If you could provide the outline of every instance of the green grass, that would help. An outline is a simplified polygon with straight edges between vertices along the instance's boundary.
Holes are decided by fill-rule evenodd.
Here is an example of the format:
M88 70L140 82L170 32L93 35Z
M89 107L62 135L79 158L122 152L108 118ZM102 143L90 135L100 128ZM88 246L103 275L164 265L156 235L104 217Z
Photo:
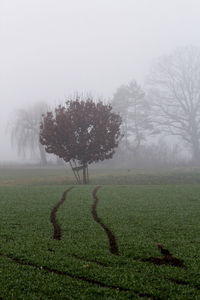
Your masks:
M150 185L107 185L102 187L97 194L100 200L97 208L98 214L106 225L115 233L121 256L115 256L109 253L108 241L104 231L91 217L92 193L95 185L83 186L76 186L70 191L66 200L57 212L57 218L61 226L63 235L60 241L52 240L52 226L49 220L51 208L58 202L67 186L59 185L39 185L35 183L31 185L22 184L24 176L21 176L21 183L0 187L0 299L6 300L21 299L143 299L154 299L149 297L154 295L155 299L200 299L200 289L194 288L200 285L199 271L200 267L199 249L200 243L200 186L195 184L175 185ZM141 261L142 258L147 258L151 256L161 256L155 244L160 242L177 257L184 260L187 269L164 265L160 266ZM44 266L56 270L67 272L73 276L96 280L108 286L103 287L67 276L51 273L44 269ZM126 292L111 288L109 286L123 287L131 290ZM172 281L173 279L188 282L188 285L178 284ZM96 178L105 178L100 171ZM24 263L19 264L16 258ZM94 260L103 264L99 265ZM33 265L27 265L28 261Z
M181 168L159 169L118 169L94 168L95 164L90 170L90 183L98 185L101 184L103 185L112 184L122 185L139 184L200 184L200 168ZM74 178L73 173L69 167L52 167L50 166L45 168L37 167L29 167L27 166L23 167L15 166L17 167L0 166L0 186L33 185L37 186L46 185L67 185L76 183Z

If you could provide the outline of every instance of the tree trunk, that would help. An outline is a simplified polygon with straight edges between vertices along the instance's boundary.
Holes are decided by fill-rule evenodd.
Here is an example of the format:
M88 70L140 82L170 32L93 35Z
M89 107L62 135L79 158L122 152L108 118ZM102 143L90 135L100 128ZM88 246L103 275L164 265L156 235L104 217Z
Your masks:
M47 161L46 154L44 147L39 143L38 147L39 146L40 157L41 163L43 166L47 165Z
M84 164L83 169L83 184L88 184L89 183L88 172L88 168L87 164Z
M192 160L194 165L198 165L199 167L200 163L200 150L199 143L198 139L193 139L192 146Z

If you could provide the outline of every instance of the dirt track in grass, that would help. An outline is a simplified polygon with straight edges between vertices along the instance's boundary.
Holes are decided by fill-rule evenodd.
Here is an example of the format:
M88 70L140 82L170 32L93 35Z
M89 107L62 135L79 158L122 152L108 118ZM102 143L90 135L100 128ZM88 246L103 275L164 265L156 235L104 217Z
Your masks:
M186 267L183 261L175 257L171 256L166 256L162 257L152 257L141 259L141 261L145 262L149 262L154 264L157 265L170 265L176 267L182 268L186 268Z
M89 278L84 277L84 276L73 274L67 271L62 271L57 269L51 268L47 266L38 264L21 258L12 256L13 255L4 254L0 253L0 256L9 259L14 262L20 265L22 265L32 267L38 270L39 271L44 271L58 275L65 276L67 276L73 279L82 281L91 284L96 285L103 288L107 288L121 292L131 292L137 295L142 298L146 297L147 298L154 300L161 300L161 299L151 294L147 293L141 293L132 289L123 287L116 285L111 285L107 284L95 279Z
M142 259L142 261L146 262L150 262L156 265L169 265L182 268L187 268L183 260L178 258L174 256L170 252L167 248L160 244L157 244L157 246L162 255L162 257L151 257Z
M64 202L66 199L68 192L74 187L71 187L64 191L64 192L59 202L55 205L51 211L50 218L50 222L52 223L53 227L53 239L58 240L60 240L62 232L61 231L61 227L57 221L56 216L56 214L59 208Z
M63 271L45 266L23 259L6 254L1 254L0 252L0 256L4 257L18 264L34 268L39 271L44 271L55 274L69 277L73 279L78 280L104 288L109 288L121 292L131 292L141 298L146 298L156 300L162 300L150 293L143 293L133 289L119 286L117 285L110 285L95 279L86 277L81 275L77 275L72 273L68 271ZM119 252L116 238L114 234L102 221L98 216L97 211L97 207L99 202L99 198L97 197L97 193L100 187L99 185L93 189L92 193L94 202L93 200L91 211L93 218L103 229L107 235L109 244L109 249L112 254L116 255L120 255ZM149 262L158 265L169 265L177 267L186 268L184 261L175 257L170 253L168 249L164 248L161 244L157 244L158 247L163 257L156 257L142 258L136 257L135 259L145 262ZM59 208L65 201L68 193L73 187L71 187L64 191L60 200L51 210L50 220L53 226L53 239L60 240L62 236L61 228L56 219L56 214ZM187 281L177 279L169 278L165 279L178 285L187 286L195 289L200 290L200 286L191 283ZM107 267L111 264L104 263L94 259L91 260L81 256L74 254L68 256L84 261L87 263L95 263L103 267ZM48 248L48 251L55 252L55 250ZM0 296L0 300L3 300Z
M101 186L96 186L98 187L95 187L92 193L94 201L93 202L91 212L94 220L103 228L107 235L109 243L109 249L111 253L112 254L116 255L120 255L119 252L116 238L114 234L102 221L100 217L98 217L97 211L97 207L99 200L99 199L96 194L100 187Z

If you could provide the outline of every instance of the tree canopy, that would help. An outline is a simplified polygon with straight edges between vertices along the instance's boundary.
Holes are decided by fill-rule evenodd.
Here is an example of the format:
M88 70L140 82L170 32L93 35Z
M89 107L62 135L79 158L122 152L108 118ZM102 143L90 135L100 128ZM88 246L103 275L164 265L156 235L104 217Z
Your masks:
M151 71L148 82L150 87L149 92L149 97L154 113L154 120L157 126L164 132L170 135L178 136L183 141L189 145L192 151L193 161L196 163L200 164L200 49L192 46L179 48L167 56L161 57L154 65Z
M33 155L39 154L41 164L46 165L47 161L45 153L44 148L39 141L40 122L43 114L48 110L48 105L44 102L38 102L24 109L20 109L16 111L16 117L9 127L11 132L11 140L13 145L17 147L18 153L21 156L25 156L29 151Z
M76 170L83 169L83 181L85 184L88 180L86 175L86 171L89 164L111 158L115 152L115 149L118 145L121 136L120 133L121 117L112 111L112 107L108 104L104 104L100 101L95 103L92 98L88 98L85 100L78 97L74 100L67 101L65 106L60 105L53 111L46 113L43 117L40 127L40 143L45 146L45 150L49 153L53 153L62 158L67 162L74 163L73 169Z
M145 93L135 80L132 80L129 84L120 86L115 93L113 97L112 104L114 110L119 113L122 118L122 131L124 136L123 140L124 144L126 150L130 150L135 153L135 155L139 153L141 145L152 132L153 130L152 122L150 112L150 106L146 100Z

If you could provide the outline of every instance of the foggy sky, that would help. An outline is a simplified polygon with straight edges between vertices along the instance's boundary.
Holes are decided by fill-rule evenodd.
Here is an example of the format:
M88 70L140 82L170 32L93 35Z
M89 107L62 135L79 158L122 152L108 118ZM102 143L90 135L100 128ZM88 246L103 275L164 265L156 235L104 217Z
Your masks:
M5 134L5 125L13 111L26 105L42 100L52 103L63 99L75 91L89 91L98 96L109 98L121 84L127 84L131 79L136 79L141 85L153 60L162 55L169 53L179 46L191 45L200 46L200 36L199 32L200 24L200 0L194 0L62 0L0 0L0 130L0 161L16 159L16 151L10 149L9 136Z

